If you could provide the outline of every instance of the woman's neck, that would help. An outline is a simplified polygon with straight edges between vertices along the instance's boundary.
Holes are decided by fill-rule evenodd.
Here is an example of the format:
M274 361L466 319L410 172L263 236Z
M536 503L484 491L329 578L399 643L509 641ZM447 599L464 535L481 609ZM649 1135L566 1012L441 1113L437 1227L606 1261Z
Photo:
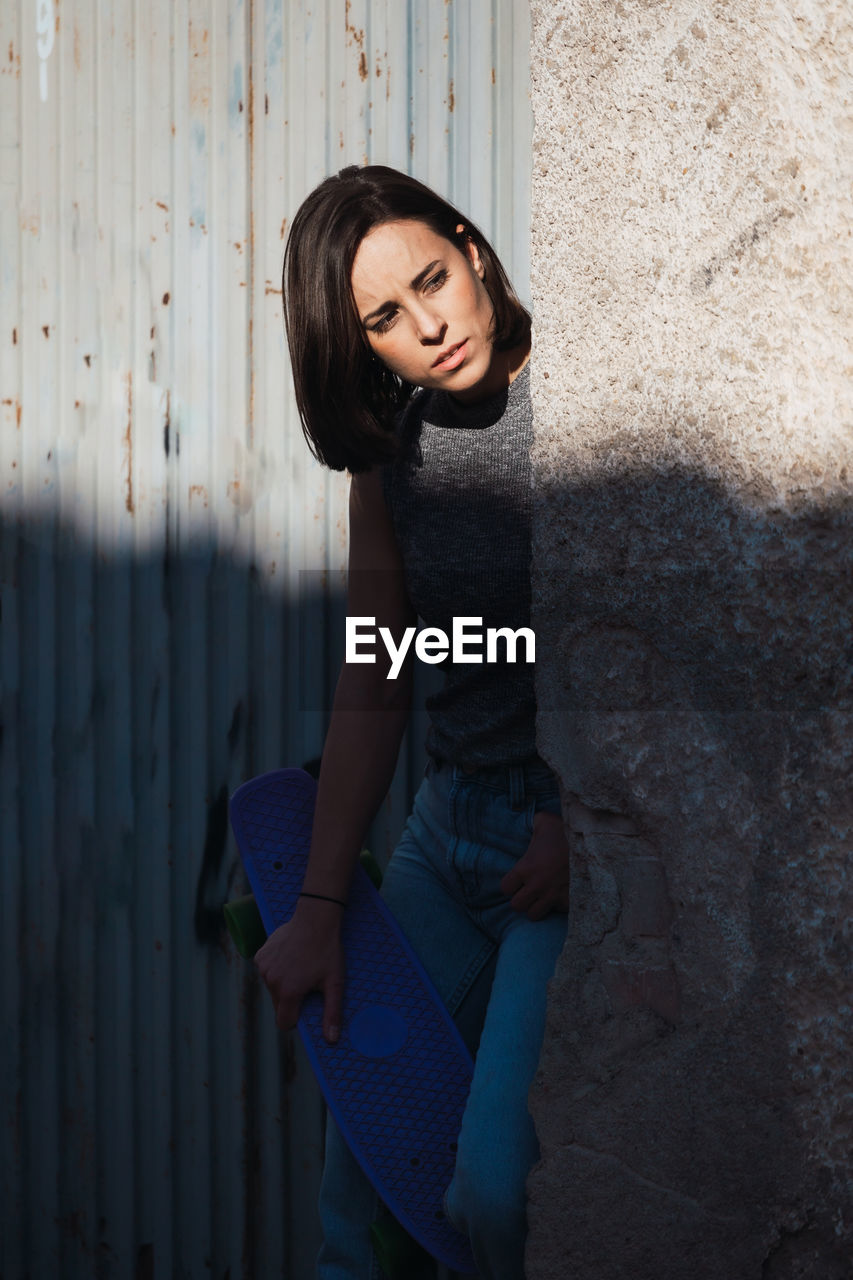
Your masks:
M483 380L460 395L451 396L466 406L492 397L507 389L521 372L528 362L531 352L531 343L529 338L520 345L507 351L495 351L488 371Z

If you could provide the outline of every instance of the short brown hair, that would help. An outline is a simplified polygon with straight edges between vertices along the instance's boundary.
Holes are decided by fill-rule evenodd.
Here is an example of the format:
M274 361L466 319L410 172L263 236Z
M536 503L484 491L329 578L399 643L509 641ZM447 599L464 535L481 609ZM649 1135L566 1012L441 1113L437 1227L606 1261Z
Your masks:
M310 448L319 460L335 470L361 471L395 456L394 417L410 397L414 389L391 372L372 352L353 303L351 280L353 264L362 239L375 227L393 221L418 220L458 247L469 239L476 247L485 269L484 283L494 307L492 337L496 350L509 350L529 338L531 323L491 245L471 221L424 184L390 167L374 165L362 167L350 166L323 181L302 203L291 225L285 250L282 282L285 324L300 420Z

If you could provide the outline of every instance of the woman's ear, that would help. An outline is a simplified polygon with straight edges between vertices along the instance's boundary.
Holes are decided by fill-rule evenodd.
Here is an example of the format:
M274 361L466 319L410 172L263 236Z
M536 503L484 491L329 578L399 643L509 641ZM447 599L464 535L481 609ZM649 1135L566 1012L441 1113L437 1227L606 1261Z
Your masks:
M458 224L456 228L456 236L463 238L460 249L468 258L475 272L481 280L485 278L485 268L480 258L477 247L471 237L465 234L465 228L464 224Z

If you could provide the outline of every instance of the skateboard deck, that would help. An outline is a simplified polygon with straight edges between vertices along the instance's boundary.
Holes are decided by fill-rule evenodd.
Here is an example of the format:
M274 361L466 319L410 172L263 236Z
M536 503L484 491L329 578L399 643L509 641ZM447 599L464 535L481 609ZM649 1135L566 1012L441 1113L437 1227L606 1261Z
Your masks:
M469 1053L424 969L365 871L357 866L343 922L342 938L346 957L346 982L340 1040L328 1045L322 1034L322 995L313 992L303 1001L298 1028L327 1104L356 1159L392 1214L430 1254L452 1269L471 1275L476 1271L467 1239L452 1226L443 1210L443 1197L453 1175L457 1139L474 1067ZM242 785L231 798L230 816L239 849L267 934L289 919L295 908L307 864L316 790L315 780L299 769L283 769L264 774Z

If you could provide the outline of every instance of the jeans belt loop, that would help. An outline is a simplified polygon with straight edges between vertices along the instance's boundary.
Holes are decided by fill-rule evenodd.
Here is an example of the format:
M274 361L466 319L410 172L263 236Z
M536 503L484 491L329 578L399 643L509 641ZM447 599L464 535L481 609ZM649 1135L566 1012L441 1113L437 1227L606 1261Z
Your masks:
M525 779L523 766L516 764L508 766L509 778L509 787L511 808L515 811L519 811L525 808Z

